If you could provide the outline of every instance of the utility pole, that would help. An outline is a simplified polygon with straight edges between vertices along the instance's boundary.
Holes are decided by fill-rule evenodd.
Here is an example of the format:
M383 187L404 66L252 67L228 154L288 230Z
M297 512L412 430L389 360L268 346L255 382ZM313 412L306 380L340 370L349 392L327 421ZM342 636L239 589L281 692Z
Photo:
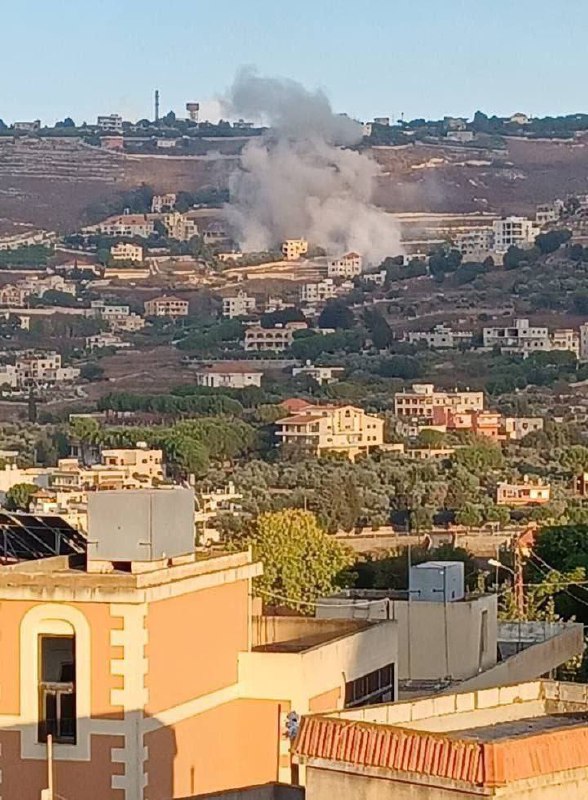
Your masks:
M155 91L154 112L155 110L155 122L157 123L159 120L159 91L157 88Z
M55 800L53 768L53 738L51 734L47 734L47 788L41 790L41 800Z
M523 571L523 561L519 537L517 536L514 545L514 593L518 619L520 620L523 618L525 611L524 584Z

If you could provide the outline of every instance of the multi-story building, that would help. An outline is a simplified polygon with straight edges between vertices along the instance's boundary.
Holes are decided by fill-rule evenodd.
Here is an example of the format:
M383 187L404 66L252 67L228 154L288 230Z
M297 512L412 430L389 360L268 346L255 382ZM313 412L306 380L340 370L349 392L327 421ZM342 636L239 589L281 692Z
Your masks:
M164 478L163 467L163 452L159 449L149 448L145 442L139 442L135 448L123 448L101 449L101 462L106 467L113 467L117 469L126 469L132 477L147 478L151 480L160 480Z
M504 352L519 352L525 355L535 352L558 350L569 351L579 356L581 345L581 334L572 329L557 329L551 332L544 326L530 326L528 319L518 318L511 326L503 327L483 327L483 347L498 347Z
M453 390L449 391L436 391L433 384L413 384L411 390L406 390L396 393L394 400L394 414L400 417L413 417L432 421L435 407L445 407L457 414L484 410L484 397L483 392Z
M466 331L455 331L445 324L439 324L429 331L408 331L407 336L409 343L426 342L427 346L433 349L452 349L457 347L461 344L467 344L471 342L473 337L472 332Z
M222 316L231 319L243 316L247 316L255 312L256 308L256 301L255 297L247 295L247 292L241 290L236 295L223 297Z
M115 261L127 261L137 263L142 263L143 259L143 249L141 246L130 243L120 242L110 247L110 252L111 258Z
M98 115L96 125L100 130L112 132L122 132L123 128L123 121L122 116L115 114L111 114L107 115Z
M260 387L263 374L261 370L255 368L255 361L252 366L249 362L222 362L201 366L195 370L196 385L217 388L223 387L241 389L251 386Z
M352 459L362 453L366 453L382 445L384 440L384 422L381 418L368 415L361 409L351 406L315 406L309 405L293 415L277 421L277 435L283 445L291 445L306 448L318 456L328 452L337 452L345 454Z
M7 284L0 288L0 305L4 306L20 308L24 305L29 294L28 290L20 285Z
M326 278L318 282L306 283L300 287L300 298L301 302L311 303L324 302L337 296L337 288L332 278Z
M127 315L119 317L118 316L106 317L109 323L111 330L117 332L125 332L132 333L143 329L146 323L143 317L133 312Z
M16 543L20 560L0 567L2 698L0 702L0 736L3 797L38 800L47 784L47 738L51 734L53 791L56 797L131 800L183 797L290 778L289 740L284 736L288 714L318 713L356 703L397 699L395 622L331 621L262 615L252 599L253 581L263 570L248 552L198 554L194 553L194 495L190 490L178 489L90 493L88 538L53 517L51 527L38 520L3 521L4 546L11 552ZM23 547L28 522L34 523L35 547Z
M564 202L558 199L551 203L541 204L536 207L535 219L538 226L543 226L553 222L557 222L560 218L564 207Z
M362 270L362 259L360 255L354 252L350 252L337 259L329 259L327 266L327 274L329 278L345 278L350 279L361 274Z
M258 326L253 326L246 328L245 335L244 347L247 352L265 351L282 352L290 347L294 339L294 335L297 330L306 329L307 325L303 322L293 322L281 327L265 328Z
M167 193L159 195L154 195L151 204L151 209L152 213L161 213L173 210L176 204L177 196L175 193Z
M494 249L500 253L505 253L511 246L524 247L533 245L536 237L540 233L540 229L535 221L524 217L509 216L505 218L493 221L494 245Z
M474 257L484 257L492 252L494 248L494 231L492 227L488 226L479 226L471 229L457 235L455 239L455 246L466 259Z
M458 430L467 430L477 435L495 440L499 439L501 424L501 415L497 412L478 410L462 411L458 412L445 405L433 406L432 426L437 429L445 431Z
M539 417L523 417L519 418L507 417L502 419L502 429L507 439L516 440L520 440L529 433L542 431L544 428L544 420Z
M42 354L30 353L17 358L15 364L17 379L17 384L19 388L33 387L39 385L48 385L71 382L80 376L80 370L70 366L63 366L60 354L53 352L47 352Z
M508 483L504 482L498 483L496 490L496 505L517 506L540 505L550 502L551 488L549 484L543 483L540 479L532 480L526 478L520 483Z
M92 234L97 233L106 236L121 238L130 238L134 237L147 238L153 234L155 230L155 221L160 219L160 215L154 214L138 214L125 213L125 214L112 216L95 225L85 227L82 231L86 234Z
M169 237L182 241L188 241L199 233L198 225L196 220L188 214L182 214L176 211L172 211L164 215L162 221L166 228Z
M108 332L105 332L86 337L85 338L85 347L91 351L105 348L109 348L121 349L131 347L130 343L122 340L118 335Z
M284 241L281 247L282 254L286 260L295 260L299 258L303 255L307 254L308 250L308 242L303 239L289 239Z
M187 316L189 312L189 301L173 296L165 296L165 295L146 301L144 305L146 317L166 317L175 318Z

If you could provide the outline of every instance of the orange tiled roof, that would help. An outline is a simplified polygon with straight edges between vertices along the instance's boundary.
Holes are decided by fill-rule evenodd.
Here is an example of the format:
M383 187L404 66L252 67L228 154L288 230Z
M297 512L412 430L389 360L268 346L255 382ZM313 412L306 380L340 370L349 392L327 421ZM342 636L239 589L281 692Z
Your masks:
M294 412L302 411L304 409L308 409L316 407L307 401L300 398L289 398L280 403L284 407L289 411Z
M293 754L304 759L317 759L413 773L456 780L480 786L493 787L569 770L588 767L588 726L546 731L531 735L495 741L483 741L472 739L460 739L459 735L432 733L379 724L358 722L334 718L315 716L302 718L298 735L293 745Z

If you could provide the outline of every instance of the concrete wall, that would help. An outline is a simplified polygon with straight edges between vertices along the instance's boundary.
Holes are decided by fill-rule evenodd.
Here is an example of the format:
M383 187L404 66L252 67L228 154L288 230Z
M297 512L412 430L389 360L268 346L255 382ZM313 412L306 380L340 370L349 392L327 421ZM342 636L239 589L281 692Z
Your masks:
M325 599L317 609L318 618L377 619L391 619L398 622L399 669L399 680L433 680L447 677L464 680L496 665L497 643L497 599L495 595L485 595L474 599L449 603L397 600L385 598L369 602L360 599L353 607L350 600L333 599L332 605ZM485 619L486 633L482 635L483 619Z
M306 800L331 800L337 797L360 800L479 800L483 798L500 798L504 800L563 800L585 800L588 795L588 770L584 769L550 775L530 781L522 781L503 787L483 790L478 787L467 788L462 785L451 785L447 780L443 786L438 782L428 781L424 775L411 780L410 773L396 779L375 774L359 774L342 770L338 763L336 769L310 767L306 768Z
M304 800L305 792L303 787L279 783L268 783L255 786L250 786L232 790L209 794L202 794L194 796L190 798L184 798L181 800Z
M532 680L548 674L562 664L583 652L584 648L583 627L580 623L571 623L565 627L561 626L558 633L550 638L530 646L500 663L491 669L460 684L459 691L467 692L502 685L507 685Z

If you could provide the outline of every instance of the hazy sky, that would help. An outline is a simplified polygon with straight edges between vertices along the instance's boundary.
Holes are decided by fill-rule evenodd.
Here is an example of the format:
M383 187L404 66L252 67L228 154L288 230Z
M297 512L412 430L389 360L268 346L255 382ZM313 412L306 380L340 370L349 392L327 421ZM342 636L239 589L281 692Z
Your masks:
M519 111L540 115L587 111L586 90L588 75L588 0L318 0L15 0L3 2L0 20L0 116L6 121L39 117L47 123L71 114L76 121L93 120L98 113L120 112L129 120L152 115L154 88L160 89L162 113L170 109L183 116L185 100L212 101L222 93L241 64L254 64L263 74L293 77L311 88L322 87L331 97L334 107L363 120L375 116L436 117L444 115L471 115L478 107L490 113L507 114Z

